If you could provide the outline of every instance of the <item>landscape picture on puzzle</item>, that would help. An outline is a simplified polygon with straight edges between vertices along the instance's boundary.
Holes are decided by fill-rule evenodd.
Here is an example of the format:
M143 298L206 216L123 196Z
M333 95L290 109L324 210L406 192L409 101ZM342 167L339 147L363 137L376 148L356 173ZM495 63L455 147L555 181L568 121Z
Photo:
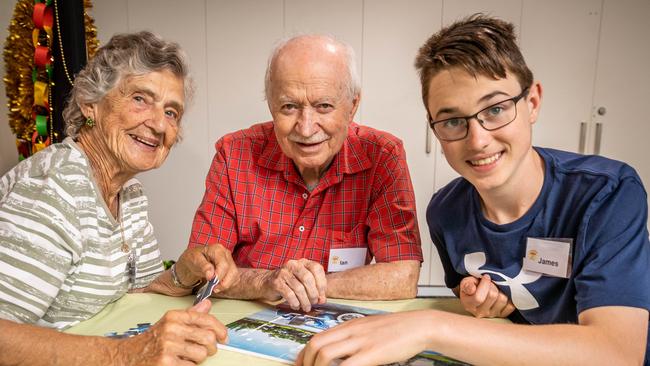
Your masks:
M320 332L352 319L384 313L383 311L331 303L313 306L311 311L305 312L293 310L285 303L272 308L266 309L228 324L229 344L219 346L226 349L253 355L290 364L294 363L298 354L313 335ZM424 352L404 362L389 364L394 366L401 365L425 366L436 365L465 365L464 363L450 359L434 352Z

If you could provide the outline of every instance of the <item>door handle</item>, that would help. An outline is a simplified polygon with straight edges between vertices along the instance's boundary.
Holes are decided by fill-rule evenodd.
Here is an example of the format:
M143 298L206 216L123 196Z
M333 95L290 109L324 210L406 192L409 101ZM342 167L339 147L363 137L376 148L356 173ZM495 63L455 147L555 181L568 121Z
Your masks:
M586 122L582 122L580 123L579 142L578 151L580 154L584 154L585 150L585 143L587 127L587 123Z
M596 123L595 135L594 148L594 154L598 155L600 154L601 146L602 130L603 126L602 123L598 122L599 123Z

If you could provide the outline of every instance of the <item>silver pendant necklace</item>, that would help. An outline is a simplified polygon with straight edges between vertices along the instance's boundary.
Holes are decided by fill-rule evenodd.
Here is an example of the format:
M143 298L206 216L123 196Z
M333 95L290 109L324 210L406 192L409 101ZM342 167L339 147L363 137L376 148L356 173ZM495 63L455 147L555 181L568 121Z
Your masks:
M120 227L120 232L122 241L121 250L124 253L128 253L127 264L127 269L129 280L131 284L135 283L136 273L135 253L135 249L129 245L125 238L123 223L123 216L120 193L117 197L118 203L118 220Z

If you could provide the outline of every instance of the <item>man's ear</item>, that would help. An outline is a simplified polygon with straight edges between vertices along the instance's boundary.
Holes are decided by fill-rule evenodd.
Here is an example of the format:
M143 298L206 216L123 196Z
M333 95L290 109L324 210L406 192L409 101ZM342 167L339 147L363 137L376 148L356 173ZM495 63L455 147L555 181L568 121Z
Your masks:
M525 98L528 108L530 112L529 119L530 124L534 124L537 120L541 107L543 91L542 84L538 81L534 81L529 90L527 97Z
M352 121L358 109L360 103L361 95L360 93L359 93L355 95L352 101L353 106L352 107L349 118L350 121Z

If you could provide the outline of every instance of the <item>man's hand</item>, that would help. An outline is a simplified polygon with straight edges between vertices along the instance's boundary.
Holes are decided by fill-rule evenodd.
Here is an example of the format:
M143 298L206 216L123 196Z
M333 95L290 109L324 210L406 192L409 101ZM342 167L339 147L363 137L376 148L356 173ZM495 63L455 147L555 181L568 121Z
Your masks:
M326 292L327 282L324 270L321 264L304 258L297 260L290 260L282 267L268 272L265 279L265 287L269 292L265 298L272 300L278 300L280 297L285 299L292 309L301 309L306 312L311 310L311 305L316 304L322 304L326 302Z
M515 308L513 304L505 294L499 290L497 286L492 282L489 275L485 274L479 279L469 276L464 278L459 285L459 297L464 309L478 318L488 317L489 318L504 318L511 314Z
M185 250L181 255L176 265L176 272L181 283L189 285L203 279L208 280L213 278L216 273L220 281L213 291L215 293L228 289L239 281L239 273L237 267L232 258L231 252L220 244L216 244L202 247L197 247Z
M119 364L130 365L191 365L200 363L209 356L214 355L217 351L216 342L223 343L227 342L227 328L214 317L208 313L212 304L209 300L205 300L200 303L186 310L173 310L168 312L155 324L148 330L140 335L122 340L116 353L121 358Z
M427 320L430 316L424 311L415 311L380 315L376 315L351 320L328 330L314 335L298 356L296 366L321 366L330 365L333 360L347 358L339 365L373 365L386 364L406 360L427 348L427 332L431 332L430 326Z

